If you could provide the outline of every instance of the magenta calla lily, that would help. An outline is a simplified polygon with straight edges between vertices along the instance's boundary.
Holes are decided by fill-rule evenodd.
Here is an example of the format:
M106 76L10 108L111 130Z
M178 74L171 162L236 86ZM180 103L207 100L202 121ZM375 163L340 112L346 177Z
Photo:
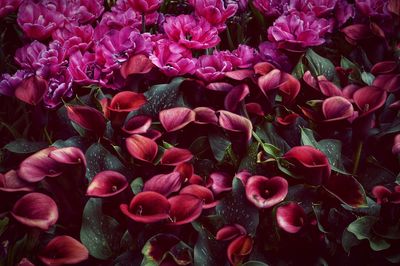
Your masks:
M177 131L177 130L181 129L187 125L195 120L196 113L192 110L188 108L182 107L177 107L170 109L164 110L160 112L159 117L161 123L167 132Z
M395 186L394 190L393 192L384 186L380 185L373 187L372 192L373 196L377 199L377 203L380 204L391 203L400 204L400 186Z
M306 220L307 218L304 210L301 206L294 202L290 202L280 206L276 208L276 217L278 226L283 230L287 232L292 234L297 233L305 226Z
M226 110L233 112L235 112L238 107L240 102L250 93L249 88L247 84L242 84L235 87L226 95L224 103Z
M156 192L150 191L138 193L131 201L129 205L125 204L121 204L120 208L123 214L124 214L129 218L137 222L146 223L152 223L161 221L169 218L169 216L171 205L169 201L166 197ZM154 204L155 201L158 204Z
M227 225L220 229L218 231L215 238L217 239L215 240L221 240L225 241L227 240L231 240L241 235L245 235L247 233L245 228L242 226L238 224L234 224L232 225Z
M80 126L85 129L93 132L100 136L103 135L106 128L106 122L103 114L96 109L88 106L67 105L69 106L66 106L67 112L69 119Z
M85 156L82 151L78 148L74 147L64 147L66 148L61 148L54 150L49 153L48 157L59 163L64 164L70 165L81 164L85 167L86 167L86 160Z
M142 115L138 115L131 118L126 122L122 128L122 130L128 134L132 135L135 134L142 134L147 132L151 125L152 121L151 117Z
M283 158L287 160L294 165L294 172L302 176L305 180L311 184L315 185L319 185L325 182L329 177L331 173L331 168L328 159L324 153L310 146L296 146L289 150L283 157Z
M164 153L161 159L161 164L168 165L176 166L182 163L190 161L193 157L193 155L189 150L175 147L174 147L167 149Z
M125 190L129 185L125 176L118 172L109 170L101 172L94 176L93 180L92 180L87 189L86 194L91 197L97 197L104 198L113 196L118 194Z
M171 172L173 173L166 174L162 174L156 175L151 178L145 182L143 189L143 191L152 191L157 192L167 197L168 196L173 193L179 191L181 187L183 179L182 178L178 172Z
M195 184L194 184L187 186L180 190L179 194L189 194L197 197L202 200L204 204L202 208L206 209L215 207L218 203L219 202L214 200L214 196L211 190L203 186Z
M57 222L59 215L57 206L53 199L46 195L41 193L32 192L32 193L27 194L21 198L15 203L11 212L12 216L19 222L29 227L38 228L42 230L47 230L53 225Z
M129 91L120 92L113 97L110 103L107 107L109 114L110 119L113 125L118 127L122 125L129 112L136 110L143 106L147 101L146 97L142 94Z
M322 111L326 119L325 121L335 121L347 119L353 116L354 112L354 110L353 106L350 101L349 102L346 98L339 96L334 96L324 100L324 101L322 105Z
M144 136L143 136L136 134L126 139L126 147L131 156L137 159L147 162L148 162L152 163L156 156L158 151L158 147L157 143L153 140Z
M51 265L53 266L69 264L76 264L84 261L89 258L89 252L87 248L81 243L75 239L69 236L63 235L54 238L42 249L38 256L41 261L46 265Z
M37 105L43 98L48 88L48 83L46 80L36 76L32 76L22 81L19 86L15 89L15 96L22 101L29 104L33 105Z
M170 213L170 224L175 225L181 225L189 223L197 219L201 215L203 207L203 201L197 197L192 195L186 194L179 194L181 195L174 196L168 199L171 206Z
M237 265L241 263L246 256L247 256L251 253L253 246L253 241L251 237L247 235L243 235L238 237L232 241L229 245L227 249L227 255L229 262L233 265Z
M20 165L17 171L17 175L23 180L29 182L38 182L42 180L47 176L52 177L59 176L62 172L60 163L50 158L49 155L51 152L56 150L58 148L52 147L47 148L39 151L25 159Z
M9 192L29 192L34 190L34 185L25 181L18 177L17 173L15 170L11 170L4 174L0 174L0 191Z
M148 56L142 54L138 54L130 57L127 61L122 64L120 71L123 78L127 79L129 75L134 74L144 74L150 72L151 70L154 66Z
M385 90L372 86L368 86L362 88L358 90L353 94L353 98L355 103L362 113L364 115L371 113L382 107L385 102L387 94Z
M182 180L185 182L191 178L194 173L194 169L193 164L188 162L178 164L174 169L174 172L178 172L180 175Z
M288 182L283 177L277 176L270 178L262 176L252 176L247 180L246 187L246 196L249 201L253 203L256 207L261 208L269 208L283 201L286 196L288 192Z
M218 117L217 117L215 112L213 109L206 107L198 107L192 110L195 112L195 119L194 123L199 124L215 124L215 126L218 122Z
M210 174L210 179L212 180L211 187L211 188L215 195L217 195L221 193L226 191L230 191L232 188L232 183L233 177L228 174L224 172L214 172Z
M242 133L246 138L248 142L251 138L252 132L252 125L251 121L244 117L228 111L220 110L222 111L218 111L219 117L219 125L223 128L228 131Z

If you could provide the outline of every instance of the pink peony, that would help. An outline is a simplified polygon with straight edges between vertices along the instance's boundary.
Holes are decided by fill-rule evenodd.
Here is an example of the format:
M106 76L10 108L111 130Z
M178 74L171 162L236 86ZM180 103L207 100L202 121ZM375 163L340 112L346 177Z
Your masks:
M22 1L23 0L0 0L0 18L4 17L13 12L18 8Z
M134 10L142 14L142 13L146 14L151 13L157 10L160 6L162 2L162 0L126 0L126 4L128 5Z
M254 0L253 3L254 7L260 11L263 14L268 17L277 17L283 14L283 12L287 9L288 9L289 0L282 0L284 1L276 0L269 0L271 1L263 0Z
M218 35L218 30L213 26L205 19L201 17L199 18L192 15L180 15L175 17L174 16L170 16L165 19L165 23L163 25L165 32L171 41L177 42L177 43L190 49L204 49L214 47L221 41Z
M203 80L208 82L212 82L223 79L225 77L225 73L231 71L233 68L231 62L223 59L222 53L215 53L212 55L204 55L199 58L197 62L197 69L195 75Z
M192 0L195 10L196 15L203 17L212 25L217 27L220 31L226 29L225 21L236 13L238 6L235 2L228 3L225 8L224 1L220 0Z
M91 25L86 25L80 26L72 24L67 24L62 28L57 29L52 35L53 39L59 41L67 52L67 55L71 55L73 53L78 50L85 51L91 46L93 37L94 31Z

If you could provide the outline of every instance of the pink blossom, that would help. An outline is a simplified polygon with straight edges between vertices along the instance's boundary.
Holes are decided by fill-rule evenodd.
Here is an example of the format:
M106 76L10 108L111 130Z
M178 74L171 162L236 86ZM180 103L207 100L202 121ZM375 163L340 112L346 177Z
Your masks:
M283 12L287 9L288 9L289 0L282 0L284 1L276 0L269 0L271 1L263 0L254 0L253 3L254 7L260 11L263 14L268 17L277 17L283 14Z
M253 48L246 45L240 44L237 49L232 52L236 57L240 59L240 64L236 66L239 68L248 68L261 61L260 55L259 54L257 50Z
M93 37L94 31L91 25L84 25L80 26L72 24L67 24L62 28L57 29L52 35L53 39L59 41L67 52L67 55L71 55L73 53L77 50L85 51L91 46Z
M204 49L213 47L217 45L220 41L218 34L218 30L213 26L205 19L201 17L196 17L192 15L180 15L175 17L173 16L166 17L165 22L163 25L165 32L169 38L169 39L182 45L190 49Z
M63 71L63 72L56 76L49 79L48 85L48 89L43 99L44 102L47 107L52 108L56 107L61 103L61 99L64 97L70 97L73 95L72 86L72 77L69 71L67 69Z
M128 5L134 10L138 12L147 14L156 11L160 6L162 2L162 0L126 0L127 5Z
M35 41L22 47L17 49L15 55L15 60L19 66L20 66L24 69L34 72L40 68L40 66L38 62L43 52L47 50L47 46L40 42L35 40Z
M1 75L0 80L0 95L14 96L14 92L16 88L20 85L22 81L32 75L33 74L24 70L17 70L17 72L13 75L11 75L7 73Z
M208 82L212 82L223 79L225 77L225 73L230 71L233 69L232 64L230 61L224 59L221 53L215 53L212 55L204 55L199 58L197 62L197 69L195 73L196 76Z
M0 0L0 18L4 17L13 12L18 8L22 1L23 0Z
M235 2L228 3L225 8L224 0L192 0L195 10L196 15L203 17L212 25L217 27L220 31L226 29L225 21L236 13L238 6Z

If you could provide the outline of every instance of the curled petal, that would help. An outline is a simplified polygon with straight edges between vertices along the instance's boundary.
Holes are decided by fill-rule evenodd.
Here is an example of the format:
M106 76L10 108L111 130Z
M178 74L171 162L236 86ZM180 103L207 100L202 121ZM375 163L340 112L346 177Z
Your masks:
M382 89L388 92L394 92L399 90L400 88L400 74L384 74L376 77L373 82L372 85Z
M268 73L266 75L262 76L258 79L258 85L260 88L263 94L265 95L271 90L278 88L281 83L281 76L282 72L281 71L277 69L273 69Z
M396 62L394 61L383 61L374 65L371 69L371 73L375 76L382 74L388 74L394 71L397 67L398 66Z
M211 190L217 195L225 191L230 191L232 188L232 183L233 177L223 172L212 172L214 173L210 174L210 178L212 181Z
M280 228L289 233L295 233L299 232L304 225L306 219L306 215L303 208L296 203L295 202L291 202L284 205L279 206L276 211L276 217L278 225Z
M89 252L85 246L75 239L69 236L64 235L62 236L58 236L52 239L40 253L38 257L45 265L53 265L51 266L70 264L76 264L81 262L87 260L89 256Z
M48 157L50 153L58 148L53 147L49 147L42 150L32 155L27 158L21 163L19 168L17 174L20 178L28 182L38 182L45 178L46 176L53 177L60 175L62 173L60 165L58 162Z
M194 122L198 124L217 124L218 122L218 117L217 117L215 112L213 109L206 107L198 107L193 110L195 113L195 120Z
M282 117L277 117L276 120L277 123L282 126L289 126L295 124L297 119L300 117L297 113L292 113Z
M211 190L203 186L197 184L194 184L187 186L182 189L179 194L189 194L197 197L202 200L204 204L202 208L206 209L214 207L218 204L218 203L219 202L214 200L214 196Z
M112 99L108 108L111 112L128 112L139 109L140 107L144 105L147 101L146 97L143 94L130 91L123 91L118 93L112 98Z
M229 111L233 112L237 109L240 102L250 93L249 88L247 84L241 84L237 86L236 86L226 95L224 103L225 108Z
M248 113L260 116L264 116L265 114L264 110L263 109L260 104L256 103L247 103L245 106Z
M316 90L320 90L318 88L318 80L313 76L312 75L310 71L308 69L303 75L303 79L307 85L308 85Z
M242 81L243 80L247 78L249 78L253 76L254 75L254 71L253 70L243 69L239 69L241 70L236 70L228 72L225 73L225 76L234 80Z
M128 151L131 155L133 157L140 160L152 163L157 154L158 150L158 146L155 141L149 138L139 135L134 135L126 139L126 146Z
M134 134L139 134L146 133L149 128L150 128L152 121L151 117L146 116L142 115L138 115L131 118L126 122L122 129L125 133L133 135Z
M85 166L86 166L86 160L85 156L82 151L78 148L74 147L64 147L66 148L61 148L54 150L49 153L49 158L50 158L60 163L65 164L81 164Z
M144 74L150 72L151 70L154 66L150 59L146 56L142 54L138 54L130 57L129 60L123 63L120 70L121 74L122 77L126 79L129 75L134 74Z
M182 107L177 107L170 109L164 110L160 112L159 117L161 123L167 132L170 132L175 131L181 129L190 123L194 121L195 121L195 117L196 115L194 111L188 108Z
M167 219L169 215L171 205L165 196L153 191L139 192L131 201L129 206L129 208L127 204L121 204L120 207L121 211L129 218L135 221L143 223L152 223L161 221Z
M24 258L16 265L19 266L35 266L33 263L26 258Z
M268 74L268 73L274 69L276 68L271 64L267 62L259 62L261 63L257 63L254 67L255 74L264 75Z
M68 117L74 122L80 126L90 131L96 132L95 133L100 136L103 135L106 128L106 122L103 114L96 109L88 106L75 106L70 105L66 106Z
M190 161L193 157L192 153L188 150L174 147L167 149L164 153L161 159L161 164L175 166L185 162Z
M169 198L168 201L171 205L170 216L171 222L169 223L176 225L180 225L189 223L193 221L198 218L201 214L203 208L203 204L202 200L195 196L187 194L182 194Z
M58 219L58 211L57 206L53 199L46 195L45 194L33 192L26 195L21 198L15 203L13 208L11 212L12 216L19 222L29 227L33 227L38 228L44 230L48 230L51 226L55 224Z
M291 104L300 92L300 83L296 78L291 75L287 73L283 73L282 76L283 83L279 86L279 90L283 93L283 101L288 104Z
M168 196L172 193L180 190L182 183L182 179L179 173L177 172L173 172L169 174L161 174L154 176L144 183L143 191L152 191L157 192L167 197Z
M382 106L383 106L386 100L387 92L382 89L372 86L366 86L356 91L353 95L354 102L363 113L364 114L368 114L373 112L380 108Z
M229 260L232 265L238 265L245 257L251 253L253 246L253 241L251 237L246 235L244 235L238 237L230 243L227 249L227 255Z
M161 137L162 135L162 133L160 131L152 129L148 129L146 132L141 134L143 136L155 141Z
M367 25L361 24L355 24L348 26L343 29L342 30L342 31L345 35L347 40L352 44L356 44L356 41L362 40L371 37L371 33L370 29Z
M354 111L353 106L346 98L339 96L335 96L329 98L325 100L324 101L322 105L322 110L324 115L326 119L326 121L334 121L347 119L353 116Z
M174 172L178 172L180 175L182 180L185 182L191 178L194 172L194 168L192 164L187 162L185 162L180 164L179 164L175 167Z
M35 76L32 76L22 81L20 85L16 88L15 92L15 96L22 101L29 104L34 105L38 104L42 99L48 88L48 84L47 81L39 77Z
M400 134L397 134L394 139L394 143L392 147L392 153L396 155L399 154L400 154Z
M221 82L214 82L207 85L206 88L213 91L228 92L233 88L233 85L229 84L231 83Z
M126 189L129 185L125 176L115 171L107 170L99 173L95 176L89 185L86 194L91 197L110 197L120 193Z
M246 229L242 226L238 224L232 224L234 225L229 225L225 226L219 230L218 231L215 238L217 239L215 240L231 240L241 235L245 235L246 233Z
M333 83L327 80L319 80L319 87L322 94L328 97L337 96L342 96L343 94L341 90Z
M19 192L23 191L24 192L28 192L33 191L34 188L32 183L29 183L19 178L16 171L15 170L11 170L4 174L0 174L0 191L11 192Z
M250 120L237 114L222 110L220 111L219 112L219 125L226 130L230 131L243 133L248 141L251 139L252 131L252 124Z
M253 176L248 179L246 186L246 196L249 201L259 208L269 208L284 200L288 192L288 182L284 178L277 176L269 179L263 176Z

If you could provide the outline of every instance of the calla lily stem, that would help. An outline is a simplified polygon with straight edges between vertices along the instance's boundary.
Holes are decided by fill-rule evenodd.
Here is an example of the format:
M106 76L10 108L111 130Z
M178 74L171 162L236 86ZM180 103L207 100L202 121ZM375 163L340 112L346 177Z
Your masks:
M355 175L357 174L355 173L357 173L360 161L361 154L363 146L363 143L364 142L360 141L357 146L356 153L355 151L354 158L354 164L352 174Z

